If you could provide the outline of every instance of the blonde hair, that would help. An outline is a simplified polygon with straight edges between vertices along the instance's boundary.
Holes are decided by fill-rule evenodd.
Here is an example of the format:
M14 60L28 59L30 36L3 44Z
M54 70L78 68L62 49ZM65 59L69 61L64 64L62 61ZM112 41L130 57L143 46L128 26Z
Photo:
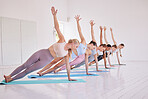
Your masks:
M76 39L71 39L67 42L70 43L78 44L80 42ZM68 49L68 54L71 59L72 52L72 49Z

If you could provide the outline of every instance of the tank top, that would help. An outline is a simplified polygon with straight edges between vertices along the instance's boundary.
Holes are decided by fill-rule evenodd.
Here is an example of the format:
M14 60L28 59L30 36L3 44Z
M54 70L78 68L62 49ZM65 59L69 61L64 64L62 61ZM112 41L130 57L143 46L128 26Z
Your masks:
M53 44L53 48L55 52L57 57L63 57L67 55L68 53L68 51L65 51L64 48L66 44L66 42L62 42L64 43L57 43Z
M104 53L99 50L97 50L97 51L99 55L104 55L102 54Z
M97 54L96 48L90 51L93 53L90 55L94 55Z
M80 43L79 47L76 49L79 57L79 55L85 54L87 48L87 44L85 45L81 43ZM72 50L72 54L70 60L69 58L69 62L76 58L77 56L76 54L75 56L75 54Z

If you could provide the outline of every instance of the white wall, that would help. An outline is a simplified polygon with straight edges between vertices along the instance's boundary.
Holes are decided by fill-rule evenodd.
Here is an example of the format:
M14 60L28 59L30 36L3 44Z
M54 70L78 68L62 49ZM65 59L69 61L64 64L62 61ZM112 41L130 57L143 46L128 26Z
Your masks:
M1 34L2 30L2 25L1 27L2 23L2 18L0 16L0 65L2 65L2 41L1 43L2 39L2 32Z
M20 35L21 35L20 30L20 20L8 18L3 18L2 16L2 50L3 58L2 56L3 62L4 65L19 64L21 63L21 42L20 44L21 40Z
M37 49L40 49L47 48L56 41L54 39L53 36L53 20L51 12L51 6L55 6L58 10L59 9L58 18L61 21L67 21L67 0L60 0L62 1L56 0L0 0L0 16L5 17L18 19L22 20L35 21L37 24ZM23 63L26 59L24 58L28 56L26 56L24 57L22 57ZM28 57L36 51L35 49ZM3 55L1 55L1 51L0 49L0 57ZM1 65L1 61L2 59L0 58L0 65ZM0 43L0 48L2 48L1 45ZM1 32L0 34L0 39L1 37ZM22 54L24 55L25 53L23 52ZM8 42L10 42L9 39ZM1 38L0 40L1 42Z
M53 40L53 21L50 9L53 4L59 11L58 15L58 19L61 21L66 21L67 17L71 19L69 23L65 23L64 30L64 34L67 41L70 38L78 38L78 34L76 26L76 23L74 19L74 15L79 14L80 14L83 19L82 21L81 19L82 30L87 41L88 42L91 40L90 33L89 19L94 19L96 23L95 28L95 35L98 42L99 42L99 32L98 28L100 25L104 26L104 25L108 27L107 33L108 33L107 37L109 42L113 45L111 38L109 29L110 25L113 29L116 41L119 43L123 42L124 44L125 42L125 48L123 51L123 60L148 60L147 49L148 51L147 42L148 42L147 38L148 18L147 20L148 14L148 1L146 0L0 0L0 16L20 19L33 21L37 22L37 45L38 49L47 48L52 44L53 44L55 40Z
M21 59L22 57L21 62L23 63L28 60L28 59L32 54L32 52L33 54L35 50L36 52L37 46L37 41L36 28L37 30L36 26L36 22L29 21L21 20Z
M105 26L103 25L107 26L107 36L108 40L112 45L113 43L110 34L109 27L112 27L117 43L125 43L125 47L122 52L123 52L123 56L122 60L148 60L148 54L146 53L148 49L147 45L148 39L147 40L148 34L147 35L148 23L148 1L146 0L69 0L68 5L68 11L69 9L68 17L70 17L70 22L68 26L72 29L68 29L66 33L73 34L68 36L74 37L73 36L74 34L78 34L77 30L76 29L76 23L74 19L74 15L79 14L81 15L82 19L80 23L81 24L83 33L88 42L89 41L91 40L90 33L90 29L89 20L93 19L94 21L95 19L95 35L98 42L99 40L99 32L98 28L100 25Z
M59 10L58 16L60 16L58 20L65 21L67 20L67 0L0 0L0 16L14 18L20 19L33 21L37 22L37 39L38 39L37 43L38 49L44 48L48 48L53 42L53 32L52 34L53 28L53 21L52 17L51 12L50 10L52 5L55 5Z

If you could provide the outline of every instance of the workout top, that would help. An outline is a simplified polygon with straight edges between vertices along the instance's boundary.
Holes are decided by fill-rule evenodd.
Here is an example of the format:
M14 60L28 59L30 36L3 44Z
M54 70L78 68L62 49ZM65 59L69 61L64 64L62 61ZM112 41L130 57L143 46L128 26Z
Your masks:
M97 51L99 55L104 55L102 54L104 53L99 50L97 50Z
M96 48L90 51L93 53L90 55L94 55L97 54Z
M65 51L64 48L66 44L66 42L62 42L64 43L57 43L53 44L53 48L55 52L57 57L63 57L67 55L68 53L68 51Z
M79 55L85 54L87 48L87 44L85 45L81 43L80 43L79 47L76 49L79 57ZM75 56L75 54L72 50L72 54L70 59L68 60L70 61L76 58L77 56L76 54Z
M112 51L112 48L110 51L111 53L115 53L119 51L118 47L115 51Z

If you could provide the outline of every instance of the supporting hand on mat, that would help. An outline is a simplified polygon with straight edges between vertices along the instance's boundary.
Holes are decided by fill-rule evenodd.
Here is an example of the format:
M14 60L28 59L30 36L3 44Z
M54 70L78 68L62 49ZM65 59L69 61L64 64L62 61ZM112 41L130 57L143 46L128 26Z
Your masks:
M106 69L110 69L110 67L105 67Z
M115 67L115 65L110 65L110 67Z
M89 75L93 75L94 74L88 73L85 74Z
M78 80L72 79L70 77L69 81L76 81Z
M101 70L95 70L99 72L99 71L103 71Z

